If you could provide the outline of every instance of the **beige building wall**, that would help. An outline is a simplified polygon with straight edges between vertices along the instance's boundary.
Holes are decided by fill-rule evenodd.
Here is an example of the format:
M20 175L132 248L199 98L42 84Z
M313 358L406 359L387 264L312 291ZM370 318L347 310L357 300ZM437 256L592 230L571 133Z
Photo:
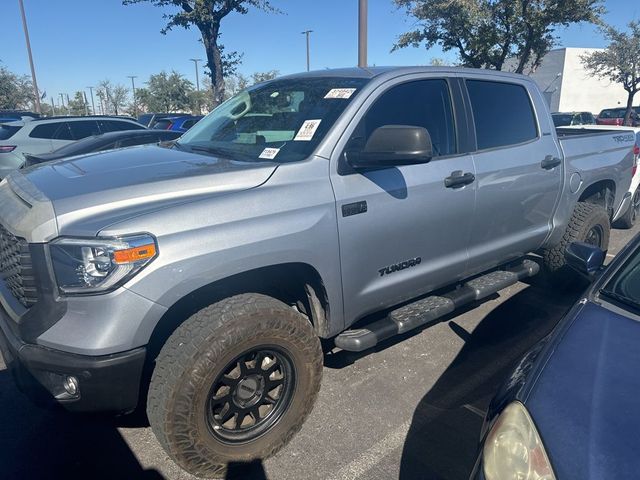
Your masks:
M531 76L536 82L549 102L552 112L589 111L597 115L602 109L619 106L625 106L627 95L621 85L590 75L585 69L581 61L581 56L597 51L599 49L581 48L562 48L553 50L545 56L541 65ZM640 99L634 103L639 104Z

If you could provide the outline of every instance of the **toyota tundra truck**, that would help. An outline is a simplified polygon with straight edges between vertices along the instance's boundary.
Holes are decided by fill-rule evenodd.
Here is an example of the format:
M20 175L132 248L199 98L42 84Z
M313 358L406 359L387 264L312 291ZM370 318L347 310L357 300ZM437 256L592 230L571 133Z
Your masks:
M22 390L36 399L47 398L71 411L131 412L142 403L154 432L170 458L196 476L223 476L228 462L267 458L283 447L302 426L320 390L324 343L349 351L365 351L386 339L433 322L540 271L539 262L558 275L564 271L564 250L574 240L607 248L610 225L629 209L634 137L630 131L556 131L543 96L532 80L520 75L470 69L409 67L329 70L283 77L249 88L223 103L171 146L143 146L72 158L11 173L0 185L0 341L3 357Z

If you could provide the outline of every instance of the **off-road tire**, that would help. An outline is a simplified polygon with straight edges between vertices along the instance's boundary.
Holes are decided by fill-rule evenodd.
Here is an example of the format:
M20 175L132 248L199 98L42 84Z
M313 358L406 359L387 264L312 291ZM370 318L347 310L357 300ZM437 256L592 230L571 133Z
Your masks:
M157 358L149 389L147 412L152 429L164 449L173 460L189 473L203 477L224 477L229 462L248 462L269 457L285 446L299 430L312 409L320 388L322 374L323 358L320 342L307 319L291 307L273 298L259 294L240 294L226 299L202 309L187 320L170 336ZM277 346L287 352L294 366L296 382L288 407L273 426L257 438L242 444L228 444L214 436L207 421L206 407L212 384L229 362L246 351L263 345Z
M587 240L588 233L595 227L599 225L602 229L602 236L600 248L607 250L609 241L610 229L610 224L609 217L605 209L601 206L583 202L578 202L575 207L565 232L559 244L552 248L544 250L543 255L545 267L548 273L560 274L566 271L566 266L565 253L568 246L573 242L583 242Z

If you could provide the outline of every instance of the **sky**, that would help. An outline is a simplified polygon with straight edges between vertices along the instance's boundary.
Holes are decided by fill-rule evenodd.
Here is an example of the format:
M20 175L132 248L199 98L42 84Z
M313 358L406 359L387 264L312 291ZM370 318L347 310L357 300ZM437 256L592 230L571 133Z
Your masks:
M48 99L61 93L72 94L104 79L130 86L129 75L137 75L136 87L142 87L150 75L165 70L176 70L195 83L195 70L190 58L206 58L197 29L175 29L166 35L159 33L164 25L163 14L175 11L170 8L159 8L147 3L123 6L121 0L24 0L38 84L41 92L46 91ZM272 0L272 4L282 10L283 14L270 14L253 9L246 15L233 13L222 20L222 42L228 51L236 50L245 54L239 72L248 75L257 71L278 70L282 75L306 69L306 50L303 30L311 30L311 70L357 65L357 0ZM392 0L369 0L369 46L368 59L370 65L407 65L426 64L435 57L454 62L457 58L453 52L443 53L440 49L408 48L391 52L391 48L400 34L411 29L415 21L395 7ZM0 32L0 64L17 74L30 74L18 0L0 0L0 16L3 20ZM582 24L557 30L561 47L604 47L606 42L594 26ZM640 19L640 3L636 0L605 0L606 22L621 29L632 19Z

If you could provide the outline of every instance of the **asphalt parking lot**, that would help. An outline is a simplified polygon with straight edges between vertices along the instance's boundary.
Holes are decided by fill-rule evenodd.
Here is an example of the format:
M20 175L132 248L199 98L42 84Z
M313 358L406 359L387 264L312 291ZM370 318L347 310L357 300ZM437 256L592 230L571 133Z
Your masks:
M567 292L557 292L535 278L528 284L521 283L501 292L498 296L457 316L394 341L387 342L374 351L363 354L336 352L326 356L323 384L317 405L302 430L282 452L261 464L232 466L229 477L265 479L444 479L451 480L466 479L473 464L483 413L491 397L514 361L554 327L564 312L581 295L580 287ZM168 459L143 420L128 417L116 418L76 415L38 409L17 391L9 374L0 362L0 478L106 478L183 479L192 478ZM613 230L609 253L614 255L639 231L637 227L631 231Z

